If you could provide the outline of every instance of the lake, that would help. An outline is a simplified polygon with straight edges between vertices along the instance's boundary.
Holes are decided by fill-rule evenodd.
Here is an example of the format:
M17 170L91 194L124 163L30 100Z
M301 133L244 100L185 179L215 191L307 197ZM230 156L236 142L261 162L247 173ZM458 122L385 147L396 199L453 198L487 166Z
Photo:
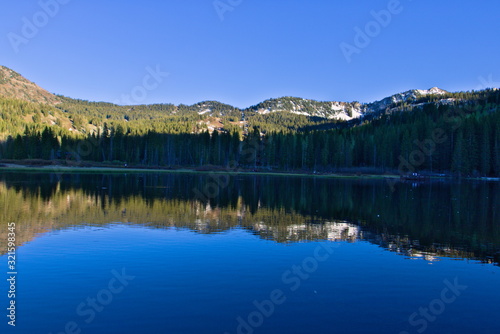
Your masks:
M6 298L13 281L2 280L2 333L107 333L425 333L499 333L500 289L500 183L444 180L421 183L389 183L385 180L300 177L193 174L77 174L1 173L0 177L1 261L5 277L10 278L7 251L9 233L15 233L15 298ZM15 328L8 324L9 302L15 300ZM9 231L9 223L15 223L15 232Z

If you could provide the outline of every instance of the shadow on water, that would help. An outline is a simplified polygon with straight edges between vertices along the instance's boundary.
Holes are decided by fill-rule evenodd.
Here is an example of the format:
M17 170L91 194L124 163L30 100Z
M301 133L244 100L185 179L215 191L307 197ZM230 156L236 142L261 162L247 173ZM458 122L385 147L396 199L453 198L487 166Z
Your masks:
M40 233L77 226L104 225L117 222L142 225L154 228L186 228L199 233L219 233L235 228L241 228L262 238L285 243L324 240L356 242L363 240L410 257L422 257L429 260L444 256L479 260L486 263L500 264L500 187L499 183L437 181L417 185L398 183L393 192L384 180L357 180L273 177L269 176L231 176L213 192L217 196L198 196L215 183L212 176L197 174L135 174L131 175L67 174L60 177L51 174L9 173L0 175L0 210L3 224L12 221L17 223L18 243L29 242ZM2 243L7 229L2 228L0 246L5 249Z

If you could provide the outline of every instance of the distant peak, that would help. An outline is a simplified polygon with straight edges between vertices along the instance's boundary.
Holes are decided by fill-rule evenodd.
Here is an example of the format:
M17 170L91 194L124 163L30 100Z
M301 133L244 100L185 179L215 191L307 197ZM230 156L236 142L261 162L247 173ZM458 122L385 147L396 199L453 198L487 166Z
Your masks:
M427 90L417 90L415 91L421 95L443 95L448 93L448 92L444 90L437 87L433 87Z

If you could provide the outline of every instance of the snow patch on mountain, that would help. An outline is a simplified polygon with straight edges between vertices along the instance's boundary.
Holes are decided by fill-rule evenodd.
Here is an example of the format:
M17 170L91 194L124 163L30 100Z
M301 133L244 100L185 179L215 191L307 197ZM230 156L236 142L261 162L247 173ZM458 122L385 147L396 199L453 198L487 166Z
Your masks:
M386 109L393 104L406 103L412 104L420 97L431 95L443 95L448 93L448 92L437 87L434 87L427 90L420 90L416 89L392 95L381 100L370 103L366 105L371 111L380 111Z
M198 113L199 115L203 115L204 114L209 113L213 110L209 109L204 109L206 110L200 111Z
M448 93L448 92L437 87L433 87L427 90L415 90L415 92L421 95L443 95Z

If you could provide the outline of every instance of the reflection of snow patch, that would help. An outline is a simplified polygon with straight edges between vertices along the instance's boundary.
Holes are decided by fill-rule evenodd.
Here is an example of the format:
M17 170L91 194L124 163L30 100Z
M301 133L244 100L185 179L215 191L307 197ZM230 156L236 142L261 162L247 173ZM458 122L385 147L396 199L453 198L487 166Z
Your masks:
M330 223L325 223L325 229L327 230L328 240L334 241L337 240L344 240L348 239L355 240L359 239L360 231L359 227L356 225L348 223L339 223L334 222Z
M280 237L290 240L294 240L298 235L309 236L312 238L326 239L332 241L354 241L360 239L362 235L360 228L355 224L343 222L327 222L321 225L297 224L293 224L286 227L285 231L281 230L277 227L267 225L263 222L258 222L253 225L253 229L258 232L271 232L277 240Z

